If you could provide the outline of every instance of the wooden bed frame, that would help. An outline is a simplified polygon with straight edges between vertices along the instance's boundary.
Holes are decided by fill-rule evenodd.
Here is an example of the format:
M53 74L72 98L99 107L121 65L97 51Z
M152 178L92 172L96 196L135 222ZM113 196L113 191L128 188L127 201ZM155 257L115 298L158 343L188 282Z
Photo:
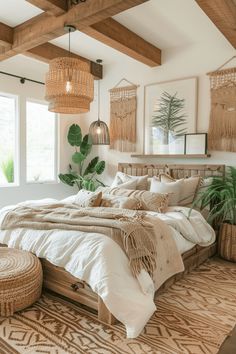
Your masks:
M109 324L114 324L116 320L106 307L101 298L95 293L91 289L85 282L73 276L62 268L54 266L46 260L41 259L44 275L44 287L68 298L80 304L84 305L89 309L97 311L99 320ZM147 175L151 177L157 175L162 172L169 173L172 177L176 178L191 177L189 176L199 175L203 177L218 176L224 176L225 172L225 165L213 165L175 164L168 165L158 164L121 163L119 163L118 170L125 173L136 176ZM163 291L177 280L183 277L183 275L196 267L215 254L217 250L216 243L215 243L208 247L203 247L197 246L182 255L185 267L185 271L174 276L167 280L157 292L158 293Z

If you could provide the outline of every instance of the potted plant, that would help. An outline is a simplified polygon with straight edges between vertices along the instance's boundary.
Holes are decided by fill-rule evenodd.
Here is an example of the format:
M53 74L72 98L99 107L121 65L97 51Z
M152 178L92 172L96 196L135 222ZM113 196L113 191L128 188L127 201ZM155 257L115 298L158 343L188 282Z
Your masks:
M72 156L72 160L73 166L69 163L69 173L65 174L59 174L59 179L64 183L70 186L76 185L80 190L82 188L91 191L95 191L98 186L106 186L98 179L98 175L100 175L104 172L105 166L105 161L100 161L98 156L94 157L85 167L85 161L87 157L90 153L92 149L92 142L90 137L88 134L83 137L82 136L81 128L77 124L73 124L69 129L67 139L70 145L74 147L75 151Z
M6 179L8 183L13 183L14 181L14 161L12 157L10 157L5 161L1 164L1 166L2 172Z
M223 258L231 261L236 262L236 167L228 167L225 177L214 177L210 186L204 191L200 194L200 196L196 202L200 201L200 208L203 209L210 205L209 218L208 216L209 221L214 223L215 226L218 226L219 232L218 249L219 255Z

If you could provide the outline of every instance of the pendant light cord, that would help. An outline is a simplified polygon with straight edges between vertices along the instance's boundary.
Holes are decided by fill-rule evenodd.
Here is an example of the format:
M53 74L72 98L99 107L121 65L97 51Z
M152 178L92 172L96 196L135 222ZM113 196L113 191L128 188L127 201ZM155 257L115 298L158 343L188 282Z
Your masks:
M69 57L71 54L71 35L70 37L71 33L71 28L69 28Z
M100 122L100 80L98 80L98 122Z

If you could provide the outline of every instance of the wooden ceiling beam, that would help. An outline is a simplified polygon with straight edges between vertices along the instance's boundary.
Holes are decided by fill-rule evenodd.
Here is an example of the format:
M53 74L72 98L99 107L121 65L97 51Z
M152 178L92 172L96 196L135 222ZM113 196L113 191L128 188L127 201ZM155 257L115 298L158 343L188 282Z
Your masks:
M100 22L94 24L81 31L92 37L117 50L147 65L153 67L161 65L161 50L148 42L113 19L112 18L108 18Z
M53 16L59 16L65 13L68 9L67 0L25 0L28 2Z
M96 79L102 79L102 65L99 64L91 61L85 58L73 53L69 53L69 51L54 45L50 43L44 43L44 44L28 50L27 52L23 53L25 55L38 60L48 63L53 59L60 57L64 57L71 56L71 57L79 59L87 63L90 70L90 72L94 77Z
M225 37L232 45L236 49L236 0L195 0L201 8Z
M13 43L13 28L12 28L5 24L0 22L0 46L7 47Z
M148 1L148 0L88 0L73 6L64 14L60 16L52 18L45 13L44 16L40 16L39 20L33 19L25 24L20 25L14 28L13 43L10 49L6 50L1 50L0 55L0 61L26 51L32 48L47 42L60 36L65 33L64 26L65 24L76 25L79 30L82 30L87 27L103 20L106 18L113 16L123 11Z

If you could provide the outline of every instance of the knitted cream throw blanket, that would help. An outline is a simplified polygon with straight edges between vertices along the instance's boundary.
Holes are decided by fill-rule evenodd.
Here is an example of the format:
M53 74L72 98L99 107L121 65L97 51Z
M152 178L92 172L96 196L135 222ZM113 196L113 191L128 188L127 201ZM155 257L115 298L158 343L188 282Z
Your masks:
M153 218L148 217L145 212L122 209L108 208L81 208L73 204L66 204L58 203L38 207L20 206L7 213L1 225L1 230L10 230L18 228L24 228L42 230L48 230L59 229L101 233L111 238L120 245L128 257L132 272L136 277L143 268L152 276L157 264L156 236L156 232L163 233L169 232L169 228L159 219L155 218L155 222L153 224Z

